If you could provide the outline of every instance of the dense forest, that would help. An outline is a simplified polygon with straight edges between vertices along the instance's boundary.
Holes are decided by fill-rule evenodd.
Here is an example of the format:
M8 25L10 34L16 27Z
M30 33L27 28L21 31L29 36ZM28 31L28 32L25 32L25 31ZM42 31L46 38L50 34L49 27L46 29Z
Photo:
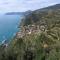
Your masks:
M0 45L0 60L60 60L60 4L59 4L52 6L41 9L36 10L31 12L30 14L30 11L28 15L25 15L25 16L22 20L19 28L21 28L22 25L23 29L25 27L32 26L30 25L39 26L40 29L41 27L40 31L38 28L38 32L30 33L31 34L26 34L26 33L25 31L24 33L25 35L22 37L15 36L9 43L6 47L6 44L4 44ZM34 29L33 30L34 32Z

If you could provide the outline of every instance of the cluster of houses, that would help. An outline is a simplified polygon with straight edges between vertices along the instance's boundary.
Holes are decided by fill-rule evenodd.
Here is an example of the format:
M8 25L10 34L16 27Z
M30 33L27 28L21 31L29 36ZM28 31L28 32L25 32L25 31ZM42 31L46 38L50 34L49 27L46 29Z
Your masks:
M26 35L26 34L37 33L45 30L46 27L43 25L38 26L40 25L29 25L27 26L21 26L21 30L15 35L19 38L20 38Z

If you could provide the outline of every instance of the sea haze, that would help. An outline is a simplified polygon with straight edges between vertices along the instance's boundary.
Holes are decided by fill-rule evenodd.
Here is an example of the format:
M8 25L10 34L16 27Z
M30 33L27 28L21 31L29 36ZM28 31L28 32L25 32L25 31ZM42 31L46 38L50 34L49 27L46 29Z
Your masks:
M0 43L5 39L9 39L7 40L11 39L18 30L18 25L21 19L21 16L19 15L0 15Z

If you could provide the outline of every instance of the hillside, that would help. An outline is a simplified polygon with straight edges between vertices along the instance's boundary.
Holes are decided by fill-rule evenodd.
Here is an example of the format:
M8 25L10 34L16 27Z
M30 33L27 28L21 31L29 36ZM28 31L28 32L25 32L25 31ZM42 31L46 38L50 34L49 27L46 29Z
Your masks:
M36 10L30 13L25 15L25 16L22 20L20 26L20 30L19 33L18 31L16 35L7 46L5 43L5 45L1 45L0 48L0 60L60 60L60 4L58 4L53 6L52 6L41 9Z
M27 25L35 23L37 24L41 24L42 20L45 24L47 24L46 21L47 19L49 23L50 20L53 24L55 24L51 21L55 21L56 23L60 22L58 21L60 16L60 6L59 8L60 4L58 4L53 6L52 6L41 9L36 10L31 13L32 14L26 15L26 17L24 19L24 25Z

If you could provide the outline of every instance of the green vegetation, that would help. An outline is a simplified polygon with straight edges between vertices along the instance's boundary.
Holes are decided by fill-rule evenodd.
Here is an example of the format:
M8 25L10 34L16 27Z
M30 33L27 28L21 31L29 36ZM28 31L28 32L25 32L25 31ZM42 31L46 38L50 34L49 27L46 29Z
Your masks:
M42 11L38 10L34 11L30 14L25 16L25 19L22 20L21 25L21 26L25 27L24 26L28 27L28 25L36 25L34 26L39 25L41 27L42 26L46 27L44 29L46 30L39 30L41 31L36 34L35 33L27 34L26 34L22 37L16 38L18 37L13 38L13 40L10 40L12 41L8 44L7 48L5 45L1 45L0 48L0 60L60 60L60 10L58 7L55 11L55 9L51 9L51 10L47 8L47 12L46 9Z

